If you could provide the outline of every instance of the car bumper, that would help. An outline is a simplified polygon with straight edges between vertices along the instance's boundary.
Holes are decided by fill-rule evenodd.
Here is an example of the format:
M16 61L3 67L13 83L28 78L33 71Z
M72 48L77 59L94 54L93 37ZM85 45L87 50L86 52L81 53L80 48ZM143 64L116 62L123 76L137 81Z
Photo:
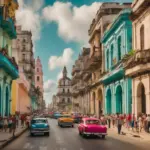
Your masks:
M35 128L34 130L30 130L30 133L47 133L51 130L47 129L43 130L37 130L39 129L36 130Z
M59 125L62 126L72 126L73 124L73 122L59 122Z
M107 135L107 133L96 133L84 132L85 135L95 135L99 136L103 135Z

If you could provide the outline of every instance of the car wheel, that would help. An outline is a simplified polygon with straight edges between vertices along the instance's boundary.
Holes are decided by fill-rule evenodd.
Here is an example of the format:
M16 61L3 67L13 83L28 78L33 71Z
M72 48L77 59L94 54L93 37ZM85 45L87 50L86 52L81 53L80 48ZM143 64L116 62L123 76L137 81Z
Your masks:
M49 136L49 132L47 132L46 135Z
M102 135L102 139L105 139L105 135Z
M30 136L34 136L34 134L32 133L30 133Z

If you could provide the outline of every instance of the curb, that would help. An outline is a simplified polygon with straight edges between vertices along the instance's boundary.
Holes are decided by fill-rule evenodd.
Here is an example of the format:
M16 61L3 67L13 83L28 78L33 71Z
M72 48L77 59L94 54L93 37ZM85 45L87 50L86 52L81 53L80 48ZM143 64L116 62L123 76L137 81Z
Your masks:
M23 130L18 133L13 137L8 139L9 140L5 140L7 141L5 142L1 145L0 146L0 150L4 148L6 146L12 142L24 133L27 129L27 128Z

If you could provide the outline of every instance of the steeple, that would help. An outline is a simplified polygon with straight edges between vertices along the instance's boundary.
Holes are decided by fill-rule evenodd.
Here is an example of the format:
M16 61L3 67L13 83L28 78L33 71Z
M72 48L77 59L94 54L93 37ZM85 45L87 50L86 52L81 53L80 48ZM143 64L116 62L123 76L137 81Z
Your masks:
M64 66L63 71L63 78L67 77L67 71L66 66Z

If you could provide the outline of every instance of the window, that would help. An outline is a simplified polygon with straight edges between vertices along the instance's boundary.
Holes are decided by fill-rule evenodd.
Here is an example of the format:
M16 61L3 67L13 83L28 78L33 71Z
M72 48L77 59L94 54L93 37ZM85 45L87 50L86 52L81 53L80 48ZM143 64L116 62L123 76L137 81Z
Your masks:
M65 93L65 89L63 89L63 93Z
M70 103L70 98L68 98L68 103Z
M111 45L111 67L113 64L113 55L114 47L115 46Z
M106 60L107 58L107 69L109 69L109 50L107 50L106 58L107 56Z
M23 61L24 60L25 60L26 55L24 53L22 56Z
M38 77L37 75L37 81L41 80L40 79L39 75Z
M65 102L65 98L63 98L62 101L63 104Z
M141 50L143 50L145 46L144 43L144 35L145 37L144 32L144 25L142 25L140 29L140 42Z
M68 93L70 93L70 90L68 88Z
M118 61L122 60L121 59L121 36L119 36L118 41Z

